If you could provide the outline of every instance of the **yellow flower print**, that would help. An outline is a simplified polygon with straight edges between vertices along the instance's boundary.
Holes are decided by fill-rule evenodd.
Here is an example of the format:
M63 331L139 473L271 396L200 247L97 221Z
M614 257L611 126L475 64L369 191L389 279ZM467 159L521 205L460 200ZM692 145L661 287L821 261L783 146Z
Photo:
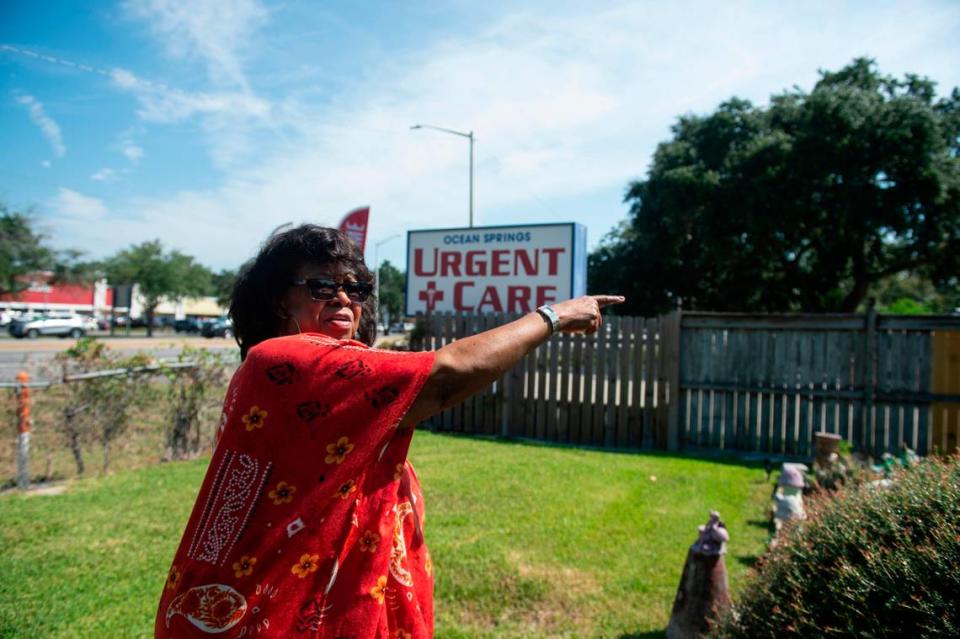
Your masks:
M395 465L394 481L399 480L402 476L404 469L404 463L399 463Z
M182 575L178 568L174 564L170 569L168 575L166 583L166 589L175 589L179 583Z
M360 550L363 552L375 552L380 540L380 535L370 530L366 530L359 541Z
M357 487L354 480L348 480L339 487L337 494L340 498L346 500L355 491Z
M401 629L397 629L393 635L392 635L391 639L412 639L412 634Z
M432 577L433 569L432 559L429 555L425 558L424 567L425 571L428 576Z
M280 481L275 488L268 493L268 497L273 500L275 505L279 505L292 502L293 495L296 490L295 486L291 485L284 481Z
M380 576L375 586L370 589L369 593L379 604L383 604L384 600L387 581L387 576Z
M250 575L253 570L253 565L257 562L257 558L244 555L238 561L233 563L233 568L235 572L235 577L238 578Z
M344 436L339 438L337 442L333 443L327 445L326 449L329 454L326 456L325 461L328 464L336 463L341 464L349 453L354 449L354 445L350 443L348 437Z
M291 572L301 579L316 571L319 566L319 555L305 553L300 558L298 562L291 568Z
M242 416L242 420L245 425L248 432L263 427L266 418L268 414L266 410L261 410L258 406L254 405L251 408L249 413Z

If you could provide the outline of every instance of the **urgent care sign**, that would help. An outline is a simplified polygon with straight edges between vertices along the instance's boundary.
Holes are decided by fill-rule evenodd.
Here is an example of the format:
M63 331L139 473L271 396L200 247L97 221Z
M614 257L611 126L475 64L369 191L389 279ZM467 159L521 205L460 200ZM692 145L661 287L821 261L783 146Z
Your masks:
M489 313L494 312L529 312L546 303L557 302L584 294L586 289L586 228L580 224L565 223L543 225L483 227L412 231L408 233L407 264L406 314L441 312Z

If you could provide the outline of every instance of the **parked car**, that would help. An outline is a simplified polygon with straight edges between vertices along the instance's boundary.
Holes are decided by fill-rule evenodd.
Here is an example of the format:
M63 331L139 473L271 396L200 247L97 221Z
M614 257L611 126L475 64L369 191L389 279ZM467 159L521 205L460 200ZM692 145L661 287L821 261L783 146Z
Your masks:
M33 312L24 312L13 315L11 321L7 325L7 330L10 335L14 335L14 331L15 325L19 323L21 324L35 320L43 316L42 314Z
M174 330L178 333L200 333L203 327L203 321L198 318L185 318L187 319L176 320L174 324Z
M21 318L13 321L9 328L11 335L18 338L27 338L34 339L42 335L51 335L63 337L80 338L88 332L98 329L95 318L77 315L57 315L51 314L33 318Z
M233 337L232 324L232 319L228 318L220 318L213 320L204 323L201 332L203 336L208 338L219 337L229 338Z
M147 325L147 320L146 316L135 317L130 319L130 328L145 328ZM152 323L153 328L162 328L164 324L163 318L155 316Z

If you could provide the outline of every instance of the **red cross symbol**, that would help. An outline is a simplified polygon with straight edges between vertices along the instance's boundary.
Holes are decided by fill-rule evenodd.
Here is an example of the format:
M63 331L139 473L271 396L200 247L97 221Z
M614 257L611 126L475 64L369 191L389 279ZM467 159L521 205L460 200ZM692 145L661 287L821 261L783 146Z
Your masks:
M437 289L435 281L428 281L426 290L421 290L418 295L418 299L425 301L426 305L426 312L429 313L433 311L437 301L443 300L444 296L444 291Z

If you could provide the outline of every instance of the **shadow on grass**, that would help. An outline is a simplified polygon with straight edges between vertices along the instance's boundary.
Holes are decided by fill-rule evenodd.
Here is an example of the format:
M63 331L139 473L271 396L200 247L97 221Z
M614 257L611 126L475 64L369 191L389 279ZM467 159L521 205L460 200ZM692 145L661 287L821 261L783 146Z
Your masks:
M736 561L742 565L749 567L753 567L760 558L756 555L741 555L736 557Z
M621 634L617 639L662 639L666 637L665 631L649 631L651 632L633 633Z
M553 448L581 450L619 454L634 454L667 459L696 460L718 464L757 469L763 471L763 458L754 453L739 453L698 448L685 449L682 453L642 448L608 448L559 442L553 442L510 436L463 433L429 428L421 424L420 428L438 436L481 440L497 444L543 448ZM757 483L766 483L763 472L758 476Z
M749 520L746 523L751 526L770 530L771 532L773 529L773 525L769 520L763 519L755 519Z

